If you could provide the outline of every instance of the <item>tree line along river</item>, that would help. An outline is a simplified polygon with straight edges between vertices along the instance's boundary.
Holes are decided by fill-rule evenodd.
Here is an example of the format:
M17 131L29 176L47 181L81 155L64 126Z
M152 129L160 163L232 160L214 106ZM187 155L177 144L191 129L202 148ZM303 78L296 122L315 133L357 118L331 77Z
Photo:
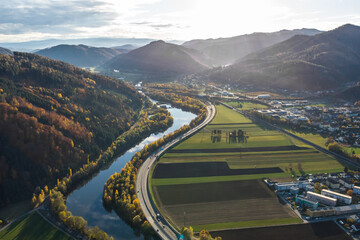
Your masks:
M155 141L165 135L178 129L182 126L191 122L197 115L167 105L169 111L174 119L172 126L165 131L155 134L153 134L134 147L125 152L124 154L119 157L106 169L100 170L101 171L85 184L72 192L68 197L66 203L68 210L72 212L73 215L82 217L87 221L89 226L97 226L118 240L140 239L144 239L144 237L127 224L113 211L109 212L105 210L102 200L104 185L110 176L116 172L120 172L121 170L137 151L141 150L145 145ZM152 100L155 104L157 102Z

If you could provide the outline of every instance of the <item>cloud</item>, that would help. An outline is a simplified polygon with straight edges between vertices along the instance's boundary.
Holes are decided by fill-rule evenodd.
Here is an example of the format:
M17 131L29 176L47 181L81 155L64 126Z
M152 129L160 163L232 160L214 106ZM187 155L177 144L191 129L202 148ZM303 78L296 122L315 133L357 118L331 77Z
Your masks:
M0 19L0 28L2 34L27 33L30 32L65 33L74 32L76 27L96 27L108 24L117 16L115 12L105 11L100 7L103 6L107 3L103 1L85 1L81 0L73 1L39 1L19 0L14 0L10 6L10 4L4 4L0 5L1 18Z
M279 0L249 0L245 1L231 0L184 0L180 1L176 0L11 0L2 2L0 6L0 42L7 42L37 40L49 38L64 38L119 37L165 39L180 39L228 37L255 32L269 32L278 30L308 27L328 30L345 23L360 24L359 11L360 3L356 0L344 0L340 1L320 0L316 1L308 0L295 1Z
M139 25L148 25L152 23L150 22L145 21L141 22L134 22L130 24Z
M174 25L172 24L150 24L152 25L148 25L154 28L165 28L174 27Z

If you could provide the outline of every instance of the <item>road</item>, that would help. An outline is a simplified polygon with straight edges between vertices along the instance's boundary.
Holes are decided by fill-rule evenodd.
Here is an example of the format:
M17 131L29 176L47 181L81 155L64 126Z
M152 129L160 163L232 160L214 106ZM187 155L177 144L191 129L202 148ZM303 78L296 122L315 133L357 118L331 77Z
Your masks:
M161 214L160 213L153 201L152 197L150 193L149 184L149 176L153 165L159 157L163 154L169 149L180 142L189 137L204 127L215 117L216 111L215 106L210 103L206 103L208 113L206 118L201 124L185 133L163 146L159 149L151 154L143 163L139 170L136 183L137 197L139 199L140 205L148 222L150 223L161 239L168 240L178 239L179 234L177 230L166 220L164 216L157 218L157 214Z
M264 120L251 116L244 112L229 105L222 102L220 103L223 104L223 105L235 111L240 113L245 116L251 119L254 119L267 125L285 134L303 142L309 145L326 154L330 155L343 162L355 168L360 168L360 165L348 158L333 152L327 149L307 140L289 132L278 126L270 123Z

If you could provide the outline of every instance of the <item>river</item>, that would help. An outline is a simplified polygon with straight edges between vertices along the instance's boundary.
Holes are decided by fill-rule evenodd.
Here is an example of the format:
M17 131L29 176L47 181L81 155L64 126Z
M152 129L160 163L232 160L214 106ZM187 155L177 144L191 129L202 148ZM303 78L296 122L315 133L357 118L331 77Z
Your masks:
M104 184L110 176L116 172L120 172L127 162L131 159L135 152L141 150L145 145L154 141L169 133L178 129L182 126L191 123L189 122L197 116L189 112L182 111L181 109L171 107L170 105L167 105L169 111L174 119L173 125L165 131L157 134L153 134L131 149L119 157L112 163L108 169L102 170L84 185L72 192L68 197L66 203L68 210L72 212L76 216L81 216L87 221L89 226L97 226L118 240L141 239L145 238L140 234L135 232L132 227L125 223L114 211L109 212L104 209L102 201L103 191Z

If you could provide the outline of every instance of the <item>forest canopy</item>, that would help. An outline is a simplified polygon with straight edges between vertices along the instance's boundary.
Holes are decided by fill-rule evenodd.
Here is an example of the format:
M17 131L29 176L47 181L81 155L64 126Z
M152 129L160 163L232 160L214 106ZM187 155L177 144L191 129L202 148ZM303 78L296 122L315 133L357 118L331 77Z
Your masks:
M15 52L13 56L0 54L0 207L12 202L18 201L30 197L36 187L46 185L52 186L69 172L69 168L74 170L78 169L85 163L93 161L120 135L127 130L137 121L142 105L142 96L132 87L124 82L86 71L69 64L32 54Z

